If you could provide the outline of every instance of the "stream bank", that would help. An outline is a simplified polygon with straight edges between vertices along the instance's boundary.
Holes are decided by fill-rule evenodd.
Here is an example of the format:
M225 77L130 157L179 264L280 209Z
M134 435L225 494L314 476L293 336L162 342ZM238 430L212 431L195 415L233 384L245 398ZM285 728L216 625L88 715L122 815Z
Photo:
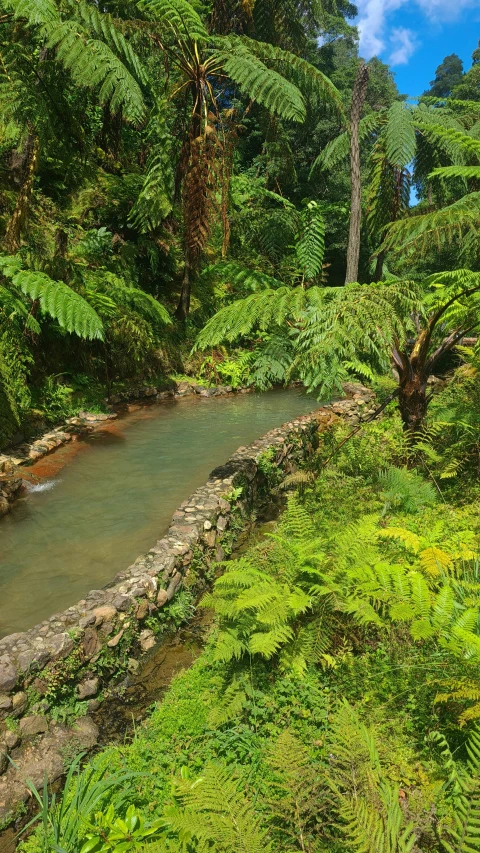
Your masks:
M182 504L174 515L167 535L104 589L92 591L76 605L54 616L31 631L10 636L0 642L0 708L4 722L0 726L0 770L0 820L7 821L28 797L24 779L29 778L40 786L45 772L50 783L63 776L66 757L79 750L92 748L103 737L92 715L98 711L101 692L111 681L139 671L138 657L156 647L155 625L164 618L176 594L182 588L196 595L212 579L212 563L223 559L254 510L264 500L282 472L289 474L310 457L318 441L318 432L328 428L339 413L355 421L369 410L372 393L358 385L345 389L351 398L289 422L248 446L239 448L226 463L213 471L207 483ZM52 715L52 704L61 697L86 703L81 709L88 712L71 726ZM15 767L8 762L8 753L15 762Z

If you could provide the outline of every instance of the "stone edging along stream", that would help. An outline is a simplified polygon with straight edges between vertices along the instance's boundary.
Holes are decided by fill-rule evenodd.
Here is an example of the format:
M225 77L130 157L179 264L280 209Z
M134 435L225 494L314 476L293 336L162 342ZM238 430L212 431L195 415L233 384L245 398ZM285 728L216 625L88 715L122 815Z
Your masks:
M287 423L246 447L239 448L224 465L215 469L206 484L195 491L175 512L167 534L145 555L140 557L103 589L92 590L79 602L28 631L11 635L0 640L0 823L15 815L15 810L27 797L26 778L41 787L45 773L51 783L65 772L65 755L93 747L98 739L98 729L91 716L99 707L98 694L113 676L138 668L137 657L156 646L155 634L151 626L168 611L168 605L183 584L199 589L205 585L205 574L212 562L222 560L236 535L245 525L248 516L268 494L269 484L263 460L287 473L293 471L312 454L318 443L318 433L326 429L341 415L355 422L371 411L372 393L362 386L350 384L344 388L349 398ZM87 714L68 727L50 715L51 702L57 702L82 700Z

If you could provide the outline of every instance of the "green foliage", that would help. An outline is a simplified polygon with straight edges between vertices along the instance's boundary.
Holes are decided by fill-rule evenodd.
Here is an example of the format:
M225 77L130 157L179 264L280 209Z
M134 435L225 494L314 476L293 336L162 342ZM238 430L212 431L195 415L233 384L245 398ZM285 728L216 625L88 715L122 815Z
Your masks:
M66 331L75 333L80 337L90 339L103 338L103 325L96 311L90 306L86 300L61 281L54 281L45 273L21 269L21 258L2 255L0 259L0 268L4 276L12 282L13 287L34 301L38 300L42 311L57 321Z
M383 511L387 512L392 509L403 511L407 513L414 513L426 506L434 504L437 498L435 487L417 474L408 470L391 467L379 474L379 481L383 492L382 496L385 500L385 507Z

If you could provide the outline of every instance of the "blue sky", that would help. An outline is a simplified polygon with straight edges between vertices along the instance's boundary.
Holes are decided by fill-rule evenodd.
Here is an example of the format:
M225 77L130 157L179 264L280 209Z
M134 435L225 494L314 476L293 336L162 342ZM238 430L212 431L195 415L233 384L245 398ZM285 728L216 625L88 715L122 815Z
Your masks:
M360 53L366 59L376 55L391 65L400 92L413 96L422 94L434 77L436 68L447 54L456 53L463 59L466 71L471 65L471 55L480 38L480 0L355 0L359 11L357 22L360 32Z

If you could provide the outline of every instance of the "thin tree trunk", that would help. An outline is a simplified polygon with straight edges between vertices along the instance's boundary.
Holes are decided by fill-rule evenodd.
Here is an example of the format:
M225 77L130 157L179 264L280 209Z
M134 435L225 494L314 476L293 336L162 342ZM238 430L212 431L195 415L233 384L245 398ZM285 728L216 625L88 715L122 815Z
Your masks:
M4 244L6 249L9 254L14 254L20 247L20 240L22 228L27 214L29 205L33 190L35 174L38 163L40 147L38 137L32 133L27 137L26 148L26 161L25 176L17 198L14 210L8 222L4 239Z
M190 308L191 286L191 268L189 259L186 256L185 260L181 291L179 300L175 314L176 318L181 321L185 321L189 313Z
M383 273L383 268L385 260L386 255L386 251L380 251L377 257L374 279L376 283L382 281Z
M359 124L368 86L369 74L369 67L362 61L359 65L352 95L352 101L350 119L350 164L351 186L351 204L349 238L347 252L347 267L345 283L358 281L358 272L360 249L361 223L362 214L361 207L361 180L359 134Z

